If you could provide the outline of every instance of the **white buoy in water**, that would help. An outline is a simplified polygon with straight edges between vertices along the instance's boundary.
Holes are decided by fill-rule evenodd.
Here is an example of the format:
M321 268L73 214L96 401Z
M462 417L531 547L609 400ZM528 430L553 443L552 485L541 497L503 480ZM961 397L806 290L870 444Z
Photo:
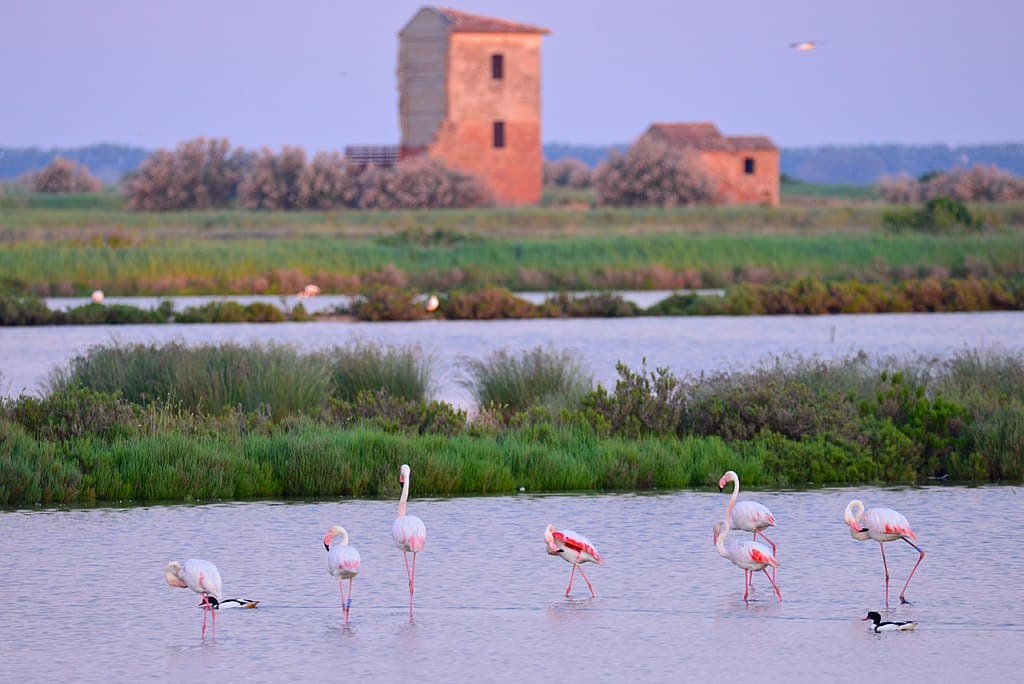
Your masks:
M435 295L431 294L427 300L425 306L426 312L433 312L437 310L440 304L439 298Z
M97 289L92 292L90 298L93 303L101 304L104 299L104 291Z

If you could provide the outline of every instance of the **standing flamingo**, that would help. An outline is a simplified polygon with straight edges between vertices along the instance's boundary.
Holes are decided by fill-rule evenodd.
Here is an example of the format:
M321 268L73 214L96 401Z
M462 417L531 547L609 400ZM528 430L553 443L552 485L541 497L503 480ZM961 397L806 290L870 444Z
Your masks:
M885 579L886 608L889 606L889 582L890 578L883 543L901 539L918 551L919 557L908 577L900 594L900 604L908 603L904 595L914 573L925 556L925 552L910 540L917 538L905 516L895 510L887 508L874 508L865 510L864 504L859 500L850 500L845 510L844 520L850 527L851 536L858 541L874 540L880 543Z
M713 527L714 541L720 555L745 570L745 586L744 601L748 600L750 586L752 582L753 572L758 571L764 571L772 585L779 601L782 601L781 592L774 578L766 571L766 567L778 568L778 563L768 546L756 541L739 541L726 546L725 541L730 529L729 525L724 521L717 521Z
M406 506L409 492L410 468L408 464L403 464L400 469L400 483L402 483L402 490L397 517L394 522L392 532L395 543L403 552L408 577L410 620L413 616L413 600L416 557L423 547L426 534L425 524L418 516L406 514ZM413 553L413 562L410 570L408 559L408 552Z
M753 540L756 541L759 533L771 547L772 555L776 554L776 544L762 530L776 525L776 521L770 510L765 506L757 502L748 500L737 502L737 498L740 488L740 481L736 472L729 470L719 480L720 492L724 489L725 484L731 481L735 486L727 507L725 522L733 529L753 532Z
M216 566L211 562L199 559L189 559L183 564L176 561L170 562L165 569L165 579L170 586L190 589L204 597L201 604L204 612L201 635L204 639L208 613L212 614L212 634L215 639L216 609L221 599L222 591L222 582L220 574Z
M351 605L352 589L352 582L354 578L360 572L360 555L354 547L348 545L349 539L347 531L341 526L331 526L324 540L324 547L328 551L327 564L327 571L338 580L344 617L344 625L348 624ZM349 581L349 589L347 601L344 590L344 579Z
M549 555L560 556L573 566L565 596L570 595L575 572L577 567L586 582L592 597L596 596L591 583L583 571L582 564L589 561L604 566L604 560L587 538L571 530L564 530L556 531L550 523L546 528L544 537L547 545L547 551Z

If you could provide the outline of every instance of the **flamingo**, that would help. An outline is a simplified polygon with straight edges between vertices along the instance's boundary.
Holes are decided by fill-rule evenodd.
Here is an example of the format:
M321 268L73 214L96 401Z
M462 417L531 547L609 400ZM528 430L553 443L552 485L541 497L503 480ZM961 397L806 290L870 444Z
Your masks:
M189 559L183 564L176 561L170 562L165 569L165 577L167 584L174 587L187 588L201 595L203 599L201 604L204 611L201 635L204 639L208 613L212 613L212 632L215 639L216 609L220 602L222 593L222 582L220 574L216 566L211 562L200 559Z
M753 572L762 570L771 583L780 603L782 599L780 590L774 578L767 572L766 567L778 568L778 563L768 546L756 541L740 541L726 546L725 541L730 530L729 525L724 521L717 521L713 527L714 541L719 554L745 571L745 586L744 601L748 601L749 589L752 582Z
M925 556L925 552L910 540L917 538L905 516L895 510L887 508L874 508L865 510L864 504L859 500L854 499L849 502L844 512L844 520L850 527L851 536L858 541L872 540L879 541L885 576L886 598L886 607L889 607L889 583L890 577L885 556L884 543L901 539L918 551L919 556L904 585L900 595L901 604L909 603L905 598L905 592L916 570Z
M338 580L344 617L344 624L348 625L351 604L352 588L352 581L359 572L360 568L360 555L354 547L348 545L349 539L347 531L341 526L336 525L331 527L324 539L324 547L328 551L327 564L327 571ZM349 591L347 601L344 590L344 579L349 580Z
M752 532L755 543L759 533L771 547L772 557L776 555L777 551L776 544L762 530L776 525L776 521L770 510L765 506L755 501L748 500L737 502L737 498L740 488L740 481L736 472L730 470L723 474L719 481L720 492L724 489L725 484L731 481L735 486L727 507L725 521L732 528ZM775 576L775 569L773 565L773 579Z
M604 565L604 560L586 537L568 529L556 531L550 523L546 528L544 536L547 546L547 554L555 556L559 556L573 565L569 582L565 594L566 598L570 595L575 572L578 568L590 591L592 598L596 596L591 583L583 571L582 564L586 562L592 562L598 565Z
M403 464L400 469L400 482L403 486L398 511L398 515L393 524L392 532L395 543L403 552L407 573L409 588L409 598L410 620L413 616L413 603L415 568L417 554L423 549L426 533L425 525L419 517L406 514L406 507L409 491L409 485L411 469L409 465ZM410 570L408 559L408 552L413 553L413 562Z

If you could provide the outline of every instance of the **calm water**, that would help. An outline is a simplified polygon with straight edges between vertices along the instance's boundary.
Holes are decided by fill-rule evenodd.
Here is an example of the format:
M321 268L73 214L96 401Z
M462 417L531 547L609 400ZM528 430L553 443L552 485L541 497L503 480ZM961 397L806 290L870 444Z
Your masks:
M0 573L0 681L11 682L179 680L268 681L356 680L545 681L736 681L770 672L771 681L1014 681L1024 665L1024 619L1022 605L1024 526L997 522L1018 520L1024 489L1012 488L847 489L792 493L744 493L768 505L778 517L779 581L785 601L777 604L762 576L749 607L742 602L743 572L714 552L710 527L724 512L728 496L714 491L654 495L530 496L410 501L410 511L425 519L429 536L418 565L415 622L409 623L403 559L389 538L397 502L359 500L317 503L262 503L0 513ZM883 575L877 543L853 541L842 521L842 509L851 497L899 509L908 516L928 553L907 593L914 605L896 606L886 617L921 622L917 632L875 635L860 620L867 610L883 608ZM202 556L220 565L226 595L261 599L259 609L221 611L216 641L200 641L201 614L194 593L165 586L162 569L168 560ZM571 566L545 554L542 530L548 521L586 533L605 557L606 566L587 568L599 596L591 601L580 582L569 600L562 596ZM346 525L363 557L363 571L355 581L351 628L343 630L336 583L326 572L322 536L334 522ZM896 595L917 554L903 543L887 547Z
M540 345L574 350L601 383L614 384L616 363L621 360L635 370L646 356L650 368L665 366L677 374L749 366L789 353L828 358L864 351L888 355L930 354L947 355L964 348L990 347L1024 351L1024 312L746 317L652 317L620 319L558 319L499 321L427 321L403 323L324 322L320 323L150 325L0 328L0 393L37 392L49 373L92 345L115 341L153 343L178 340L191 344L228 342L285 342L309 349L342 344L356 338L390 344L417 344L434 360L437 399L467 406L470 397L460 385L461 361L467 357L481 358L496 349L526 350Z

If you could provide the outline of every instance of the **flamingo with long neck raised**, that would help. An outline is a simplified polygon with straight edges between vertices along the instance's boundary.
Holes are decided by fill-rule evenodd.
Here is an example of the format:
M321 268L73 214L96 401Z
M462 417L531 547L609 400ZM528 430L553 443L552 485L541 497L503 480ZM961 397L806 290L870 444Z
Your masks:
M740 480L736 472L730 470L723 474L719 481L720 492L729 481L734 482L734 488L727 507L725 521L732 529L737 529L753 533L753 540L756 541L759 533L771 547L773 557L777 552L776 544L764 533L764 529L775 526L777 522L770 510L765 506L755 501L747 500L736 502L740 488Z
M205 632L208 614L212 615L212 636L215 640L216 618L216 609L221 600L222 592L222 582L220 574L217 568L213 563L200 559L188 559L183 564L176 561L169 562L165 569L165 579L168 585L175 587L188 588L202 596L203 618L201 638L205 638Z
M925 551L911 541L917 538L905 516L895 510L887 508L874 508L865 510L864 504L859 500L854 499L847 504L844 514L844 520L849 525L851 536L858 541L873 540L879 542L882 556L885 579L885 593L886 607L889 607L889 586L890 578L884 548L884 543L901 539L918 551L919 556L900 593L900 604L909 603L905 598L905 593L914 574L925 556Z
M419 517L406 514L406 506L409 493L411 468L407 464L403 464L400 469L400 481L402 485L402 490L397 517L394 522L392 532L395 543L403 552L407 572L409 591L409 606L410 620L413 616L413 605L415 570L417 554L423 549L426 533L425 525ZM414 555L411 569L407 558L410 552Z
M324 547L328 551L327 564L327 571L338 580L344 618L344 624L348 625L352 596L352 581L359 574L361 561L358 551L353 547L349 545L349 536L344 527L336 525L331 527L324 539ZM346 601L344 586L346 578L348 582L348 596Z
M713 527L714 542L719 554L745 571L745 590L743 600L747 601L754 571L764 571L765 575L769 579L780 602L782 601L781 592L773 576L767 573L766 567L778 568L778 563L768 546L756 541L737 541L728 545L725 544L730 528L726 521L717 521Z
M586 562L592 562L598 565L604 565L604 560L587 538L571 530L555 530L553 526L549 524L545 530L545 540L548 554L561 557L573 566L568 586L565 592L566 597L570 595L575 572L577 568L584 579L590 591L592 598L596 596L592 584L583 571L582 564Z

